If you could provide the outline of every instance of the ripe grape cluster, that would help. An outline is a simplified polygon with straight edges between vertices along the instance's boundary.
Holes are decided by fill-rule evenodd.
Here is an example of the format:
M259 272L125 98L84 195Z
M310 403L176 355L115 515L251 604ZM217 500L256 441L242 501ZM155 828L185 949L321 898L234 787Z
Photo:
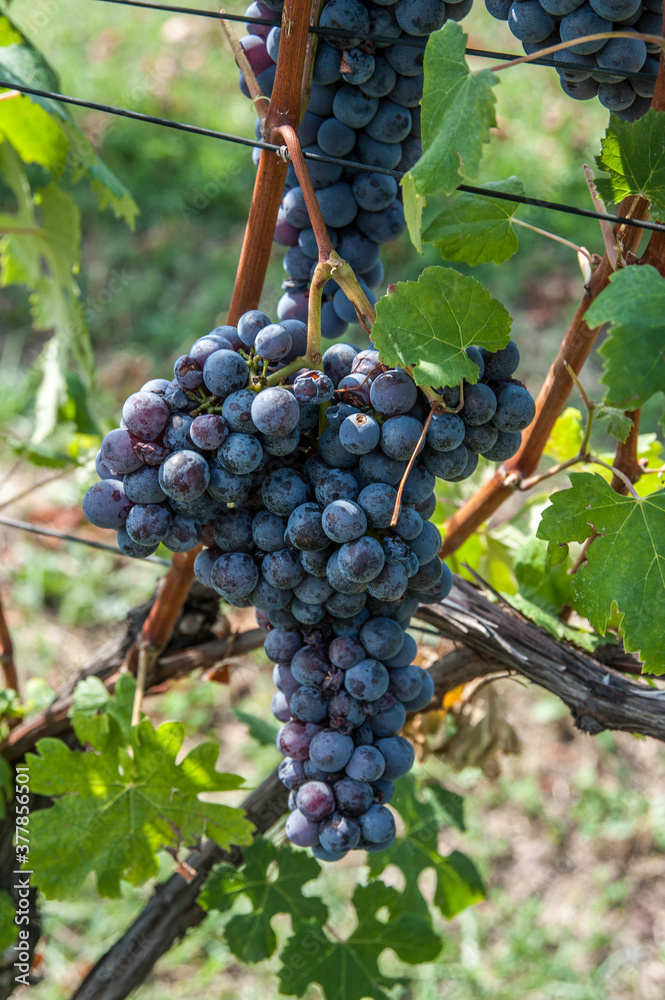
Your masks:
M421 157L420 106L423 83L423 60L427 37L450 19L460 20L471 10L472 0L327 0L320 16L320 27L358 33L358 38L325 33L318 39L309 104L298 132L303 150L382 168L406 171ZM397 237L406 225L397 181L389 175L308 160L308 167L324 220L338 254L352 266L369 300L376 301L372 290L383 284L384 272L380 257L381 245ZM283 262L288 276L277 310L279 319L306 319L308 288L318 257L317 243L294 168L290 165L274 237L277 244L289 248ZM269 97L274 79L281 28L247 23L248 35L239 40L263 92ZM335 339L345 334L348 324L358 322L354 306L332 278L324 289L322 336ZM271 17L284 6L281 0L256 0L246 9L246 16ZM423 46L404 45L404 38L419 38ZM385 41L365 41L363 36L379 37ZM249 94L241 74L241 90Z
M394 839L394 818L385 805L393 794L393 781L411 769L414 751L399 733L408 712L425 708L434 694L430 675L415 664L416 643L406 630L420 602L438 601L449 592L453 576L439 557L441 535L429 519L435 510L435 477L457 482L473 472L480 454L497 462L514 453L535 409L528 391L512 377L520 357L514 342L496 353L470 347L467 354L480 368L481 380L471 385L438 388L442 405L424 429L430 406L407 372L381 364L376 350L335 343L323 354L323 371L289 368L280 384L266 385L266 380L306 353L307 327L296 319L273 324L266 314L252 309L233 326L221 326L199 339L175 363L173 380L154 378L125 400L120 427L106 434L97 457L99 480L86 492L82 508L93 525L116 529L119 549L141 559L163 544L176 553L204 544L194 563L196 577L235 607L255 606L258 623L268 631L265 652L275 663L273 713L282 724L277 743L285 758L279 772L290 793L287 833L295 844L313 847L318 858L334 861L353 848L380 850ZM419 452L407 476L407 464Z
M601 104L624 120L635 121L648 111L653 94L658 66L659 46L636 37L603 39L580 43L553 55L563 90L575 100L586 100L597 96ZM614 31L660 35L662 27L663 0L485 0L486 8L493 17L507 21L512 32L522 43L527 54L549 46L598 33ZM637 78L628 78L626 74L640 72L647 75Z

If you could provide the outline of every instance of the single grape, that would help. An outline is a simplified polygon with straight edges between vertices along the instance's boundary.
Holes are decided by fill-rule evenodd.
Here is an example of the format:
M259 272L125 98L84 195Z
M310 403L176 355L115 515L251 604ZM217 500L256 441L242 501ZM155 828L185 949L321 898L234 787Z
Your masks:
M357 503L343 499L334 501L325 508L321 518L321 525L328 539L341 544L360 537L365 533L367 526L367 519L363 510Z
M299 650L291 660L291 668L294 678L301 684L308 687L316 687L324 681L330 668L329 662L323 649L307 645Z
M113 473L112 478L116 478L135 471L141 468L143 463L135 450L134 442L130 434L126 429L119 428L111 431L103 438L100 450L100 457L105 466Z
M328 712L328 702L319 688L302 686L290 698L290 710L294 717L301 721L315 723L320 722L325 719Z
M376 781L382 777L385 771L386 763L384 756L376 746L360 745L355 748L345 768L346 775L354 780L367 783Z
M306 781L306 775L305 775L302 761L294 760L286 756L280 763L278 769L278 775L283 784L290 790L296 789Z
M170 417L170 410L166 402L155 393L147 392L139 392L131 395L123 405L122 416L127 431L144 441L152 441L162 433Z
M331 816L322 822L319 828L319 839L322 847L333 854L351 850L358 846L360 839L360 828L357 820L353 817L345 815L339 812L334 812ZM334 3L340 0L333 0Z
M270 474L263 483L261 494L263 502L270 512L278 515L287 517L299 506L307 501L309 496L309 488L305 480L297 473L289 469L281 468Z
M205 458L197 452L183 449L169 456L161 465L159 471L159 484L164 493L171 499L189 501L201 496L205 493L211 479L211 473Z
M143 466L123 477L123 486L127 497L131 502L139 504L158 504L167 498L159 485L159 470L155 467Z
M373 803L374 798L372 786L366 782L357 781L351 778L346 777L334 783L333 790L338 808L344 812L353 816L357 816L367 811Z
M222 349L209 356L203 367L203 381L210 392L217 396L224 398L236 391L245 387L249 378L249 370L244 360L233 351Z
M312 847L316 848L319 842L319 823L308 819L302 814L298 808L287 817L285 829L287 837L297 846L302 847Z
M227 595L232 598L244 598L254 590L259 579L259 571L253 558L249 554L240 552L222 553L211 568L211 581L215 590L223 595Z
M313 737L309 746L309 756L314 765L324 772L337 772L345 767L354 752L354 744L350 736L331 729L324 729Z
M297 792L297 806L301 813L309 820L319 822L325 819L333 813L335 808L335 798L332 787L322 781L309 781L300 785Z
M387 691L389 683L389 676L386 668L375 659L367 659L346 670L344 677L344 685L349 693L361 701L376 701Z
M378 776L393 779L404 776L412 768L415 757L413 748L406 738L398 736L393 736L378 740L373 749L377 750L383 758L385 763L384 771Z
M85 494L82 504L84 514L89 522L97 527L118 529L123 526L132 508L132 504L126 496L122 482L116 479L104 479L93 484Z
M137 544L151 546L156 546L166 538L172 525L173 516L167 507L156 504L137 504L130 510L125 523L125 528L131 540Z
M305 723L294 720L286 723L279 731L276 743L277 747L284 755L296 760L305 760L309 755L310 746L312 741L323 730L319 724Z
M416 402L417 396L417 389L411 378L399 368L379 375L372 383L370 393L371 402L374 409L387 416L396 416L407 414Z

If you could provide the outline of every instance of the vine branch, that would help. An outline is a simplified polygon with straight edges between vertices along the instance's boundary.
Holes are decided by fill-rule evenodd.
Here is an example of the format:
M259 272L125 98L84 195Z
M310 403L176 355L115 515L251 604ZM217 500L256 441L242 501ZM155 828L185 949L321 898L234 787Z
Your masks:
M18 675L14 659L13 645L10 632L5 618L2 603L0 600L0 664L4 681L5 688L19 693Z

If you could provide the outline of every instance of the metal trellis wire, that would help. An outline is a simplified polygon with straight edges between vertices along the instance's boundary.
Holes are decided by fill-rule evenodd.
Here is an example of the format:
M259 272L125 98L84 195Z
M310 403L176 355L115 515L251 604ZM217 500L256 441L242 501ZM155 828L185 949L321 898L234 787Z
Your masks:
M28 95L103 112L164 127L274 152L285 155L285 147L262 141L133 111L54 92L30 87L8 80L0 79L0 89L4 88ZM665 224L648 220L642 221L610 213L600 213L593 210L506 192L501 192L484 187L461 184L456 190L485 197L608 222L665 233ZM324 155L303 151L305 158L313 161L341 165L345 168L389 175L399 180L404 176L403 172Z

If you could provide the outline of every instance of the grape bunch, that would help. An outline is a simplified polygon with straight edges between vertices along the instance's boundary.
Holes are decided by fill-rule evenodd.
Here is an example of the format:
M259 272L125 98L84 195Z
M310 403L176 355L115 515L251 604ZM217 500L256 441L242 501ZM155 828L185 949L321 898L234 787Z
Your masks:
M268 631L264 650L275 664L273 712L282 724L277 743L285 758L279 772L290 793L287 832L294 844L313 847L320 860L336 860L355 847L373 851L389 845L395 834L393 814L385 807L393 792L393 781L411 769L414 751L399 733L408 712L423 709L434 695L430 675L414 663L417 645L406 630L420 603L442 600L450 590L453 575L440 558L441 535L431 521L436 476L455 483L473 473L480 454L496 462L512 456L536 410L530 394L513 376L520 356L514 343L495 353L469 346L467 355L481 370L478 383L439 388L435 411L407 373L381 364L377 350L336 343L323 353L323 371L293 367L306 352L307 327L297 319L273 323L265 313L251 309L233 326L220 326L199 339L175 363L173 380L152 379L124 402L121 426L105 435L97 459L98 480L83 497L84 512L93 525L116 529L121 552L144 558L161 544L178 553L203 545L194 562L195 577L234 607L255 607L258 623Z
M658 70L660 47L637 38L602 39L587 41L556 53L552 56L564 91L575 100L586 100L597 96L601 104L624 120L634 121L643 116L649 109ZM662 28L663 0L485 0L486 8L494 18L508 21L511 32L523 43L524 51L529 54L549 46L602 32L617 31L661 35ZM625 74L641 74L637 78Z
M326 155L376 167L407 171L421 156L420 119L425 44L430 33L450 19L460 20L471 10L472 0L377 0L327 0L320 16L320 27L347 31L345 38L333 32L319 36L313 71L311 97L297 134L305 152ZM390 175L308 160L308 167L324 220L338 254L352 266L370 302L377 301L372 290L383 284L384 272L380 257L381 245L397 237L406 227L398 183ZM278 244L288 248L283 264L288 276L277 310L278 318L306 320L309 283L318 259L317 244L294 168L290 165L274 237ZM247 23L248 33L240 42L264 94L269 96L273 85L281 28ZM359 322L353 305L332 278L323 290L322 329L324 337L335 339L345 334L349 324ZM283 7L282 0L256 0L246 9L246 16L270 18ZM422 46L403 45L404 39L421 39ZM241 73L240 88L250 96ZM365 41L367 35L385 40ZM255 164L261 151L255 150ZM260 122L255 133L260 137Z

